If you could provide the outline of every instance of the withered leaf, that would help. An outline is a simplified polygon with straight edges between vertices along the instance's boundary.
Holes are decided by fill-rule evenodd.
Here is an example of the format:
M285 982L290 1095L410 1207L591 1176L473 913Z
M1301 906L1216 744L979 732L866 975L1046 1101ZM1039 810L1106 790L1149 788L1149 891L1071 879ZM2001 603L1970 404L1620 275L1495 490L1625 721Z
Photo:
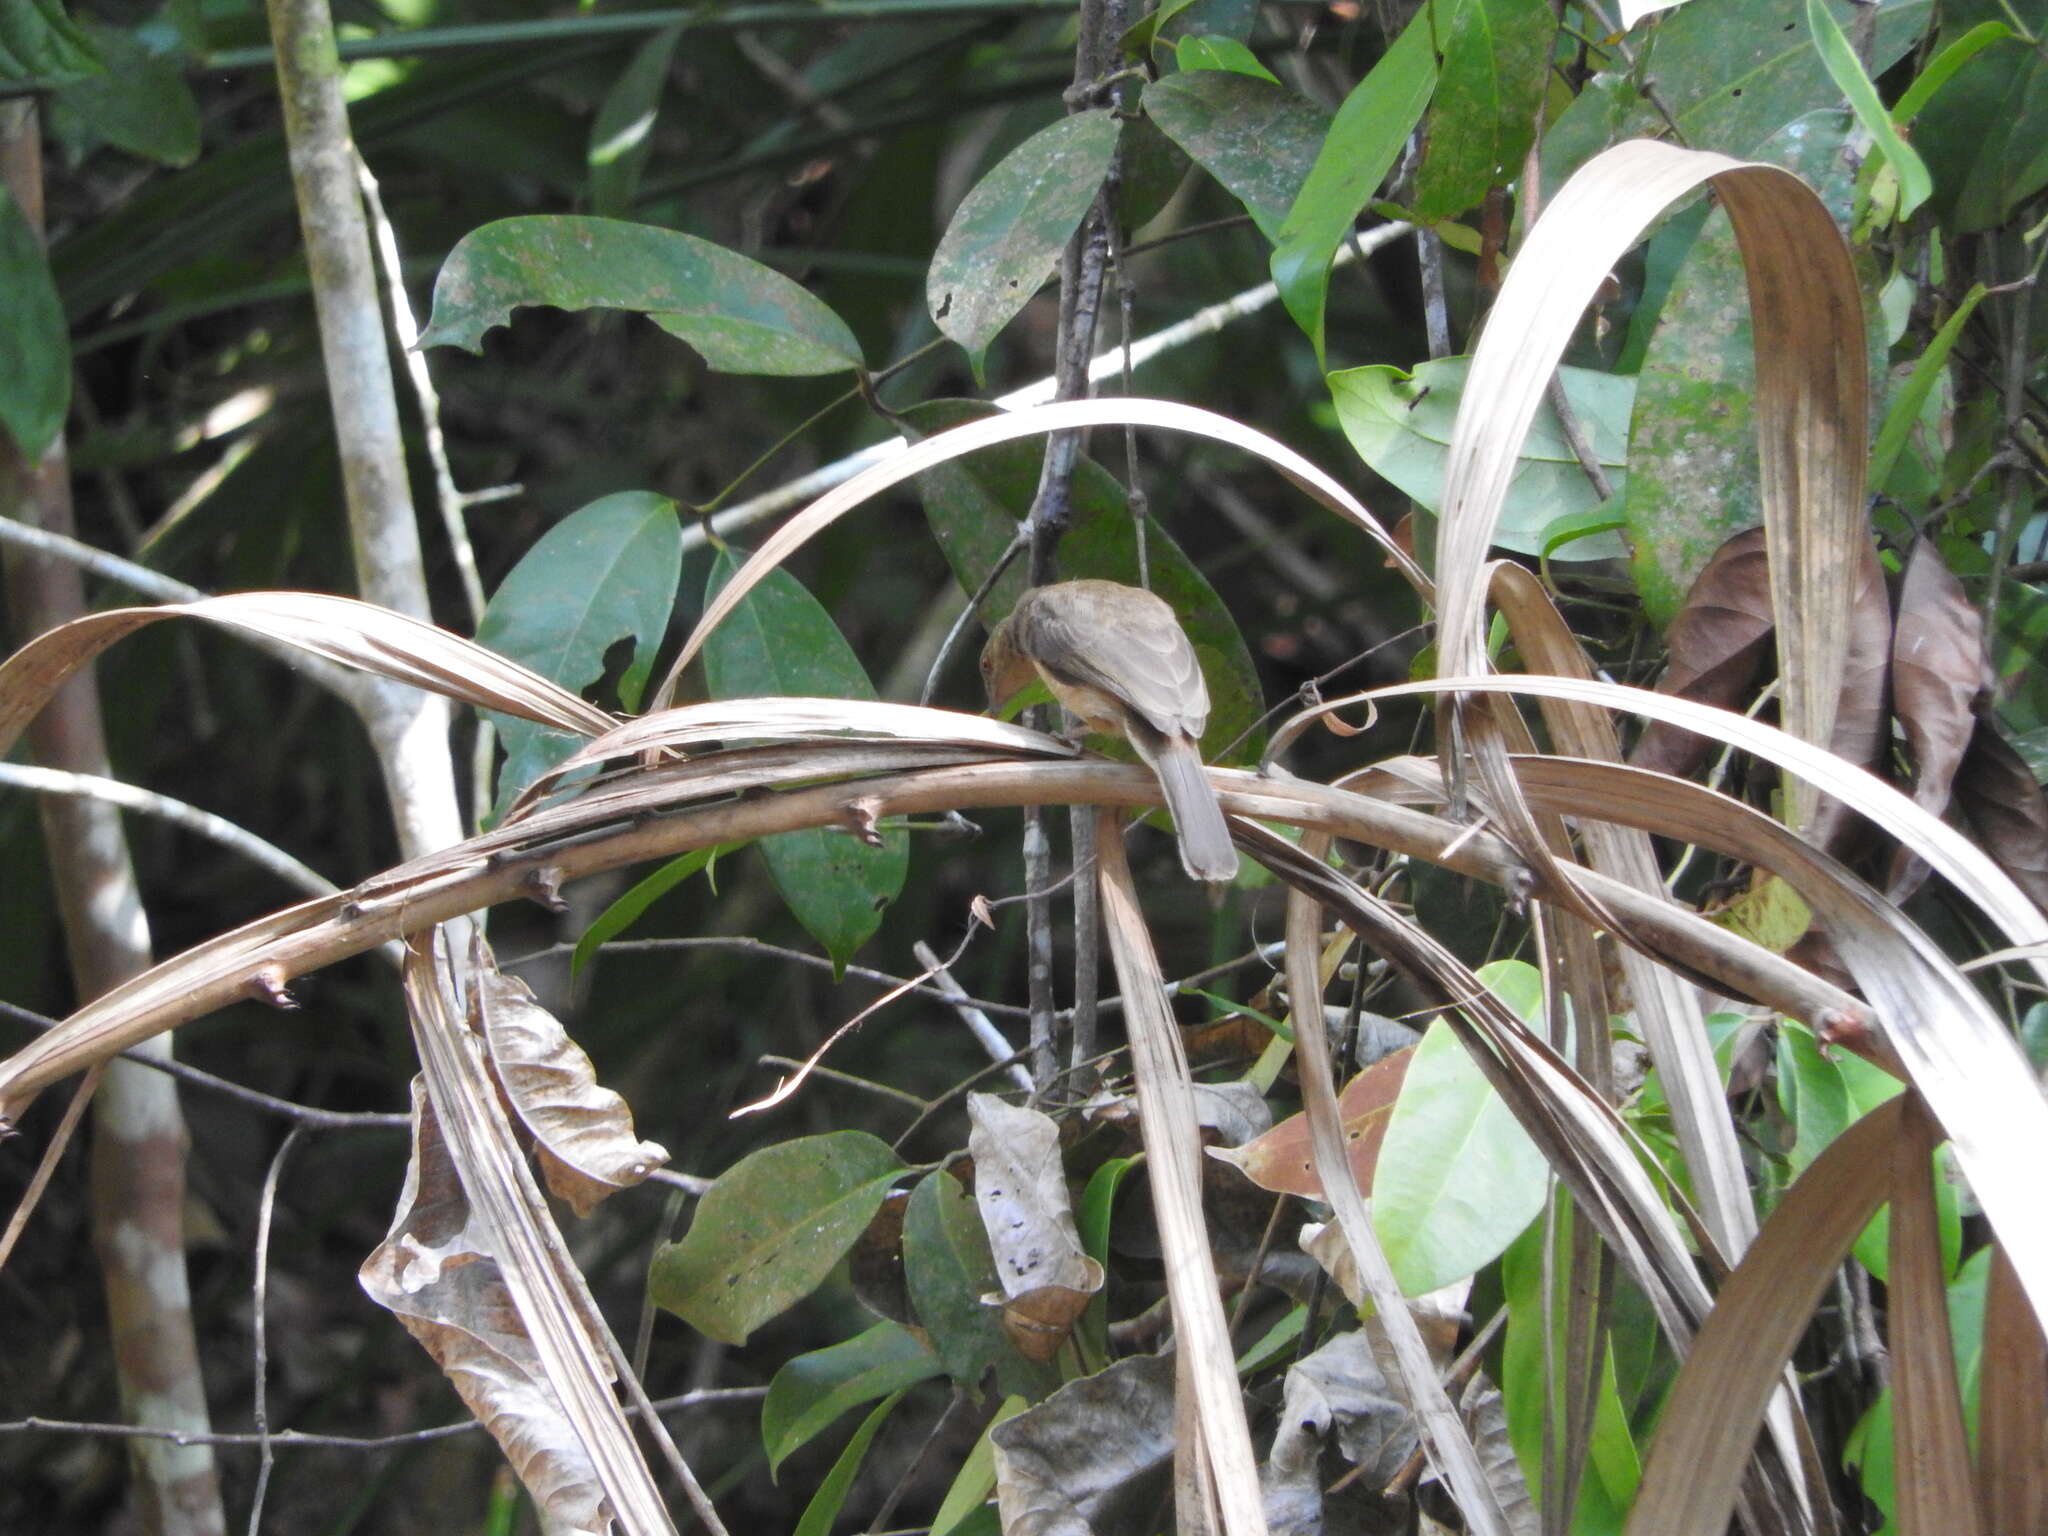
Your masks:
M439 1365L472 1413L494 1437L553 1530L599 1533L612 1530L610 1509L589 1456L549 1384L497 1263L469 1232L470 1209L420 1078L413 1083L413 1149L392 1227L361 1267L359 1279L370 1298L393 1313Z
M1384 1057L1353 1078L1343 1089L1338 1104L1350 1165L1361 1190L1371 1190L1379 1149L1414 1050L1410 1046ZM1209 1156L1239 1168L1254 1184L1271 1191L1319 1199L1323 1196L1322 1184L1313 1167L1306 1114L1296 1114L1240 1148L1209 1147Z
M1988 719L1981 722L1954 780L1954 795L1983 848L2037 905L2048 911L2048 804L2024 760Z
M989 1435L995 1450L998 1502L1004 1536L1093 1536L1099 1532L1149 1530L1164 1484L1163 1474L1176 1446L1172 1357L1149 1355L1122 1359L1098 1374L1072 1381L1042 1403L997 1426Z
M971 1124L969 1148L975 1167L975 1197L990 1244L1003 1297L1005 1332L1025 1357L1043 1362L1055 1355L1088 1302L1104 1283L1103 1267L1084 1251L1076 1227L1061 1160L1058 1125L1040 1111L1011 1105L994 1095L970 1094L968 1104Z
M1311 1508L1320 1519L1321 1501L1316 1472L1323 1444L1334 1435L1346 1459L1360 1467L1367 1486L1378 1488L1389 1482L1414 1450L1418 1436L1412 1413L1398 1393L1390 1389L1364 1331L1355 1330L1338 1335L1286 1372L1283 1402L1268 1463L1262 1474L1270 1517L1283 1512L1285 1519L1272 1521L1276 1530L1307 1531L1320 1529L1305 1520Z
M1988 683L1982 618L1931 539L1917 541L1903 570L1893 651L1893 704L1914 763L1912 798L1935 815L1944 814L1950 802L1954 778L1977 730L1976 706ZM1889 899L1900 902L1926 878L1925 863L1901 851L1888 884Z
M1721 545L1697 577L1680 611L1667 629L1668 662L1657 691L1727 708L1739 708L1764 663L1775 624L1763 527L1759 526L1733 535ZM1645 730L1630 758L1636 766L1681 776L1692 773L1712 746L1706 738L1654 721Z
M598 1084L589 1058L521 980L501 973L480 948L474 998L491 1065L508 1101L535 1139L538 1162L549 1189L570 1204L580 1218L614 1192L639 1183L669 1160L664 1147L636 1138L630 1107L620 1095Z

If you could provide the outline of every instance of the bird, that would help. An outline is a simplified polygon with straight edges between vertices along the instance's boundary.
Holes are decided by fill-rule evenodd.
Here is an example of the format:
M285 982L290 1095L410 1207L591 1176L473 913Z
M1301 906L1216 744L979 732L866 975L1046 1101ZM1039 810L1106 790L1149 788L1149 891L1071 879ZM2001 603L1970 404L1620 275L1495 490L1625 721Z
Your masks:
M1038 677L1052 695L1091 731L1124 737L1156 776L1176 824L1182 863L1191 879L1224 882L1237 874L1238 858L1217 797L1206 776L1198 746L1211 707L1198 659L1171 606L1148 590L1107 580L1079 579L1030 588L991 633L980 661L991 707L998 707Z

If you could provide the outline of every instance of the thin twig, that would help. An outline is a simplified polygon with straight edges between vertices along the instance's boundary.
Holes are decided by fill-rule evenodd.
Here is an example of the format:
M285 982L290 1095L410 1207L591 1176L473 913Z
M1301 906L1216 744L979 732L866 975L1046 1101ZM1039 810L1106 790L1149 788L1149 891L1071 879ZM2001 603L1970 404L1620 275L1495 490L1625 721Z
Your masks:
M157 1427L31 1417L0 1423L0 1434L57 1433L106 1438L163 1440L175 1445L258 1446L267 1438L254 1432L223 1432L199 1434ZM370 1437L284 1430L266 1436L273 1448L305 1448L381 1452L484 1431L485 1426L472 1418L420 1430ZM704 1390L681 1394L654 1402L656 1410L663 1413L722 1403L758 1403L766 1396L766 1386ZM629 1417L639 1417L639 1409L629 1405L625 1411Z
M0 1270L4 1270L6 1263L45 1191L86 1107L91 1101L105 1073L107 1064L103 1062L92 1066L80 1080L52 1138L16 1206L4 1232L0 1232Z
M1016 1050L988 1016L922 939L912 945L914 958L930 972L934 985L952 1000L955 1012L994 1062L1006 1064L1015 1085L1028 1094L1034 1087L1029 1072L1016 1062Z
M248 1522L249 1536L259 1536L262 1510L274 1462L272 1439L268 1422L267 1376L268 1366L267 1323L267 1290L269 1241L277 1194L285 1165L301 1138L304 1128L296 1125L284 1138L269 1164L259 1200L252 1292L253 1323L252 1419L259 1441L259 1466Z

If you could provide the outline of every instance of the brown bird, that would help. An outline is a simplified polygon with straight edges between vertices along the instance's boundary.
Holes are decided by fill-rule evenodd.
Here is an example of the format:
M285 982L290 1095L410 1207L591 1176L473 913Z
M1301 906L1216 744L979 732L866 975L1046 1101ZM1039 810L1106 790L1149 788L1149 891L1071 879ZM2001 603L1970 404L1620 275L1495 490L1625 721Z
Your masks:
M1211 882L1233 879L1239 864L1220 805L1203 769L1198 744L1209 715L1209 699L1198 660L1170 605L1149 591L1105 580L1077 580L1029 589L991 634L980 662L992 707L1001 705L1038 676L1056 700L1093 731L1125 737L1157 777L1177 827L1182 861L1190 877Z

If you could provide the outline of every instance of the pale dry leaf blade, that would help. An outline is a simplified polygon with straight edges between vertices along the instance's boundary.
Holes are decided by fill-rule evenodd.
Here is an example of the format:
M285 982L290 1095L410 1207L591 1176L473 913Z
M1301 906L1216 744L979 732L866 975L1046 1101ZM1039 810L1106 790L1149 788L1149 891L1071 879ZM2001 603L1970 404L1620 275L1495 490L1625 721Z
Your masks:
M2048 1418L2040 1408L2048 1396L2048 1340L2001 1248L1992 1255L1980 1364L1978 1481L1988 1529L1994 1532L2048 1530Z
M1200 1139L1188 1065L1166 995L1165 984L1138 901L1115 817L1104 811L1097 825L1097 874L1109 950L1123 996L1146 1160L1175 1322L1178 1364L1190 1377L1207 1470L1225 1536L1267 1536L1258 1476L1201 1202Z
M598 1084L593 1063L521 979L505 975L486 957L478 966L475 981L484 1036L494 1074L516 1113L533 1137L545 1181L581 1218L616 1191L640 1183L669 1160L665 1148L636 1137L631 1109L620 1095Z
M1094 1536L1097 1531L1144 1528L1159 1500L1155 1473L1175 1454L1174 1361L1167 1356L1141 1355L1120 1360L1100 1372L1068 1383L1042 1402L1010 1418L989 1432L994 1451L997 1496L1004 1531L1024 1536Z
M1795 1182L1723 1287L1666 1400L1627 1527L1628 1536L1724 1536L1769 1397L1837 1266L1889 1192L1889 1145L1898 1132L1898 1099L1881 1106L1836 1139Z
M1302 491L1370 536L1420 590L1428 590L1428 579L1353 495L1298 453L1265 434L1220 415L1174 402L1132 396L1051 403L974 421L911 445L907 450L861 472L801 510L766 539L707 607L653 699L657 709L673 702L682 673L701 648L706 636L730 615L767 570L778 567L819 531L876 495L933 466L998 443L1068 429L1129 424L1184 432L1236 447L1270 463Z

